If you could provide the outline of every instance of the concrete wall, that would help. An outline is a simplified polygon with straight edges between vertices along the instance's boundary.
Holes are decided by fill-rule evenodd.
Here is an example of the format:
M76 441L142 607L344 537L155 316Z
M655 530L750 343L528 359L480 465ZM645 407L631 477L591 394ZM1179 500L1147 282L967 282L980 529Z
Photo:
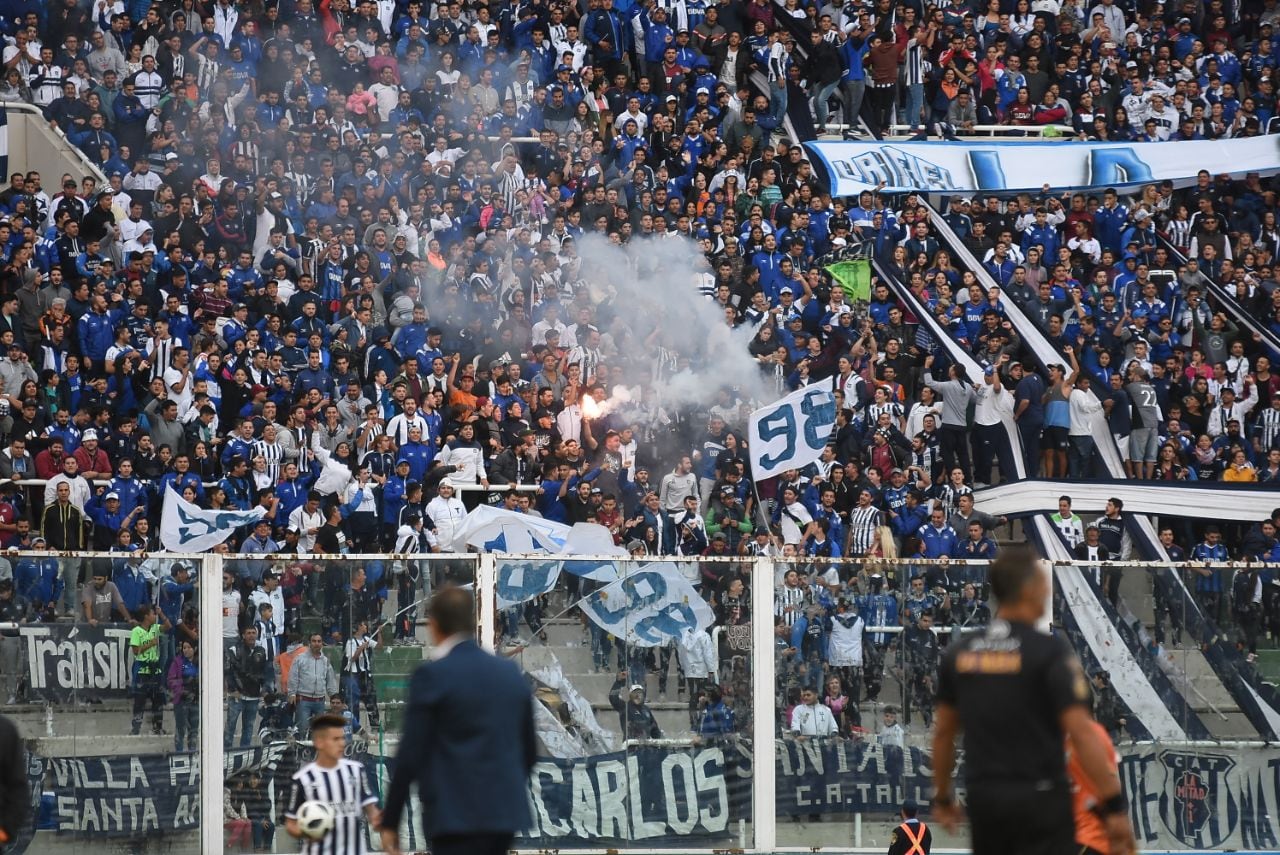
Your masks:
M100 186L106 184L106 176L66 139L64 133L50 126L35 106L7 103L9 172L37 170L41 175L43 188L51 196L61 190L60 181L62 174L68 173L75 177L78 185L81 178L91 175L97 178Z

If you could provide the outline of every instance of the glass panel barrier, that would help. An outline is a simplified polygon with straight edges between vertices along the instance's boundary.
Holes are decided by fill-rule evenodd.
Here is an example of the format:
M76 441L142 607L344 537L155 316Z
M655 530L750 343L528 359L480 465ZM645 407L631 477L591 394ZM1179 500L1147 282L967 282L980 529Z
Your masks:
M163 843L166 852L200 853L200 626L198 600L202 557L153 556L142 553L72 557L53 555L38 538L31 550L0 557L0 578L12 576L12 586L0 581L0 699L26 742L34 821L6 852L72 853L89 842L137 852Z
M1178 849L1275 851L1279 839L1273 807L1277 794L1272 773L1280 754L1263 735L1274 729L1280 704L1275 685L1280 655L1275 653L1280 605L1280 587L1270 583L1280 567L1262 564L1118 562L1060 564L1055 571L1079 573L1087 586L1086 594L1061 601L1077 613L1083 603L1097 603L1115 628L1115 636L1155 695L1154 704L1135 691L1133 670L1105 669L1090 657L1087 638L1077 644L1093 683L1095 716L1116 743L1122 782L1131 801L1131 817L1140 850ZM1163 532L1166 546L1198 540L1203 534L1179 523ZM1060 615L1066 625L1074 616Z
M214 693L226 733L223 812L214 816L228 852L297 851L282 829L289 777L312 756L305 724L314 712L333 709L351 717L350 751L381 792L400 736L409 676L429 651L423 617L428 593L443 583L472 584L481 559L497 564L496 648L519 663L535 692L541 760L530 792L538 823L518 841L519 848L752 849L761 842L752 815L753 765L763 753L774 763L776 846L885 849L903 799L918 800L928 822L930 729L937 662L955 636L985 626L991 615L986 564L953 560L671 559L550 560L544 557L453 555L224 558L223 613L200 616L199 584L215 584L217 558L111 554L60 557L39 549L3 557L17 590L0 590L0 698L28 744L35 820L11 848L19 852L67 852L89 840L132 851L201 852L200 697ZM1273 775L1280 753L1261 739L1279 709L1275 566L1081 562L1059 565L1053 630L1069 637L1094 682L1096 714L1115 741L1141 847L1275 850ZM756 661L751 632L752 597L769 596L774 617L772 709L755 706ZM218 675L201 672L201 623L227 664ZM751 732L757 715L773 721L773 752L756 752ZM401 838L412 849L425 848L416 802ZM150 605L160 613L153 660L130 649L149 640ZM953 836L931 823L937 848L967 848L967 830ZM1098 654L1098 637L1115 640L1110 653Z
M242 647L250 636L269 656L258 704L245 703L229 690L226 729L227 851L295 852L298 845L284 834L283 823L292 775L315 756L309 737L309 721L321 713L338 713L349 720L347 757L365 765L370 784L377 793L383 792L401 730L411 674L431 650L424 617L430 592L444 584L475 585L476 556L427 554L382 555L227 557L223 596L240 605L238 620L223 624L224 637L238 628ZM376 835L366 827L370 848L378 848ZM415 846L411 825L404 839Z
M1267 727L1262 707L1275 692L1260 679L1271 673L1269 648L1273 646L1270 615L1280 601L1270 582L1272 571L1260 565L1201 564L1193 565L1114 562L1076 565L1092 594L1115 625L1120 639L1187 739L1247 740L1257 738L1259 726ZM1129 710L1121 686L1114 685L1122 675L1111 674L1103 693L1103 722L1120 738L1148 738L1149 725L1144 726L1142 710ZM1168 739L1164 732L1150 734Z
M903 801L916 800L926 812L931 792L929 746L938 663L953 635L983 627L990 619L985 563L948 560L788 560L777 562L775 609L778 623L777 688L778 753L776 802L778 846L886 848ZM954 837L938 826L933 832L936 847L963 845L967 832Z
M532 788L537 826L516 842L521 848L552 849L584 846L631 849L752 847L751 788L753 693L751 634L752 561L746 559L558 561L497 555L499 651L519 662L538 698L535 710L541 755Z

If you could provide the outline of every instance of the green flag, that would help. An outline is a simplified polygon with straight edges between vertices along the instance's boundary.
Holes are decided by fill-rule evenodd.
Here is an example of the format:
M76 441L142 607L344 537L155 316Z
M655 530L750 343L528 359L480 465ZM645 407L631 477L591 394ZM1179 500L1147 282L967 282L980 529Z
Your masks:
M851 303L859 301L870 302L871 284L871 266L869 260L863 259L853 259L836 262L824 268L843 289L847 300Z

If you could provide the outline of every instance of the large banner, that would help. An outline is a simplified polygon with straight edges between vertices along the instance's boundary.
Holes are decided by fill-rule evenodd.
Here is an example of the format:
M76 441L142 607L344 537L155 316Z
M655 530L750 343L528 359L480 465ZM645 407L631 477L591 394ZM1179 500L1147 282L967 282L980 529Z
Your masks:
M1192 141L1173 143L1050 143L977 141L953 142L809 142L804 144L826 171L832 196L849 196L881 186L887 192L1039 191L1047 183L1056 191L1093 187L1124 187L1166 180L1178 181L1193 178L1200 169L1237 174L1255 171L1264 174L1280 171L1280 136L1263 136L1236 140Z
M633 842L649 847L721 847L737 839L739 821L750 821L753 750L749 740L720 740L683 748L645 747L575 759L541 758L534 769L529 791L535 826L522 835L521 848L597 848ZM1280 747L1239 749L1142 744L1120 747L1120 775L1131 806L1131 817L1140 850L1280 851ZM125 754L71 758L31 755L28 778L45 833L136 839L195 830L199 824L199 764L194 754ZM919 748L900 749L871 742L782 740L776 744L776 809L779 817L862 813L878 819L892 817L906 798L928 804L932 771L929 756ZM240 781L252 772L270 786L278 803L292 773L313 756L308 746L280 743L260 748L227 752L223 759L226 777ZM422 840L419 814L415 809L404 832L410 847ZM376 786L381 758L361 752L350 755L366 765ZM25 852L32 839L30 830L19 838L15 852Z
M736 832L737 820L750 820L751 742L740 740L687 749L643 749L576 760L539 761L531 788L536 820L529 845L557 848L606 845L613 841L642 841L652 847L676 838L705 847ZM1193 850L1280 851L1280 748L1215 750L1147 744L1120 747L1120 775L1131 804L1131 816L1140 850ZM925 751L851 742L798 742L787 739L776 744L776 808L779 817L859 813L892 816L905 798L927 804L931 794L931 762Z
M28 784L33 797L33 814L41 830L62 835L86 836L96 840L107 838L142 839L196 831L200 825L200 789L201 765L197 753L125 754L82 757L44 757L33 753L28 756ZM238 790L232 796L236 804L259 798L263 814L280 815L267 802L282 804L288 793L291 776L314 757L314 749L305 744L281 742L255 748L226 751L220 758L227 781L237 783L254 776L262 785L255 793ZM375 762L363 747L349 747L347 757L364 765L376 787ZM31 842L35 829L30 827L18 840L13 852L40 851Z
M819 459L831 437L836 420L835 398L830 382L809 384L774 403L754 411L749 422L749 449L752 474L758 480L771 477L790 469L799 469Z
M58 624L24 625L19 628L26 659L29 691L37 698L62 703L74 700L79 695L103 698L122 697L129 692L131 655L128 642L132 628L124 624Z
M1192 749L1151 745L1121 748L1120 777L1131 806L1131 815L1139 848L1204 849L1280 851L1280 751L1275 748L1239 749Z
M730 798L730 779L749 783L749 759L745 760L746 771L731 769L726 761L736 759L717 746L697 749L644 748L574 760L540 760L534 768L530 790L536 826L524 835L538 847L553 848L606 845L612 842L643 841L647 846L699 838L710 840L737 834L736 823L749 809L749 786L737 788L739 798Z

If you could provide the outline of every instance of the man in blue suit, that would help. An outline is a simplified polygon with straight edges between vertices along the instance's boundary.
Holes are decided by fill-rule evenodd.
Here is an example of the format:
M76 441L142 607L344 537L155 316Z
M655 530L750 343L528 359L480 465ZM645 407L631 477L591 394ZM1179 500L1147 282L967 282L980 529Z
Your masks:
M448 587L435 594L429 606L429 629L435 645L431 661L420 666L412 678L402 740L386 800L381 831L383 848L391 855L400 855L397 829L414 780L423 806L423 827L433 855L497 855L508 851L516 833L532 827L527 784L536 753L531 691L516 665L485 652L475 643L474 602L468 590Z

